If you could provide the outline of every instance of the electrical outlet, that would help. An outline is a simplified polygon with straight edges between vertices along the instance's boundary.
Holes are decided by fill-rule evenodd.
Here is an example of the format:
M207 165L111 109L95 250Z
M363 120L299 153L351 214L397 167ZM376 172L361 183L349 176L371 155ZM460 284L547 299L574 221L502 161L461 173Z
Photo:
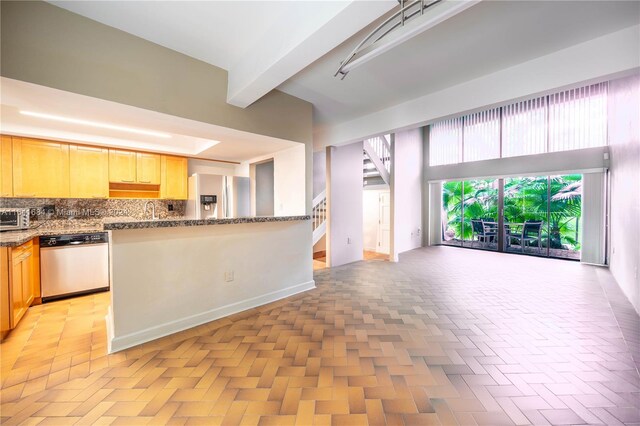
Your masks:
M349 236L347 239L347 244L351 244L351 239Z
M234 271L232 270L228 271L226 271L225 274L224 279L225 277L225 282L230 282L234 281Z
M174 211L174 205L172 204L168 204L167 209L168 207L168 211Z

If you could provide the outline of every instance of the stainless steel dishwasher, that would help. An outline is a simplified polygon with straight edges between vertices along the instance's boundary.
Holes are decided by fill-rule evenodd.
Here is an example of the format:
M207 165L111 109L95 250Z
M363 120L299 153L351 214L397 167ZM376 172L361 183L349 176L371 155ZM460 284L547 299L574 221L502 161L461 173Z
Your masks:
M71 296L109 290L109 260L108 233L99 233L44 236L40 238L41 288L43 302Z

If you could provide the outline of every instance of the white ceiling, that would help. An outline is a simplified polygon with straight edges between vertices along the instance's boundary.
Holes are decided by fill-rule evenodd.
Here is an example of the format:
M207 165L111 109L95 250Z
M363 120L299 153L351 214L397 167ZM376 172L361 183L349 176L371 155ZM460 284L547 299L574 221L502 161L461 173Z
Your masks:
M341 0L337 1L170 1L158 2L136 1L54 1L53 4L220 67L229 70L229 103L245 107L274 87L314 104L315 124L322 127L333 126L516 65L633 25L640 23L640 2L604 0L550 1L533 0L483 1L354 70L343 81L333 76L339 64L359 41L384 18L379 18L398 3L394 0L366 1Z
M217 126L63 91L3 77L0 81L2 91L0 133L88 144L109 146L183 155L202 158L241 162L299 145L298 143ZM137 134L124 131L57 121L44 118L22 115L20 110L91 122L167 134L168 138Z
M351 71L344 80L332 77L339 64L353 48L375 25L368 27L281 85L278 89L313 103L315 114L314 121L316 125L333 125L405 102L455 85L633 25L640 23L640 1L519 1L484 1Z
M208 63L228 70L241 59L242 55L265 36L272 37L274 31L288 31L286 27L273 27L274 23L286 16L305 15L313 16L322 5L321 1L298 2L278 1L57 1L50 1L50 3L68 10Z
M228 103L245 108L370 23L381 15L397 5L397 0L265 1L62 1L52 0L52 4L227 70L229 74Z

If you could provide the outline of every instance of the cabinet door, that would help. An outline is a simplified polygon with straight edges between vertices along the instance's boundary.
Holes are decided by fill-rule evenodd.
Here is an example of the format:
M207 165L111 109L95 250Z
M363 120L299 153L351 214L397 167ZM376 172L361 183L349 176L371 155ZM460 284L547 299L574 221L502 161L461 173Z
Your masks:
M160 155L156 154L142 153L137 153L137 183L160 185Z
M22 252L12 255L12 270L10 282L11 289L10 300L12 306L11 323L11 328L15 328L18 323L26 311L23 282L24 280L23 273L24 273Z
M71 145L70 148L70 196L74 198L107 198L109 195L109 162L108 149Z
M0 145L0 197L13 197L13 188L12 145L12 138L9 136L2 135Z
M187 199L187 184L188 180L187 171L187 159L182 157L167 156L163 155L161 158L161 198L178 200Z
M0 330L3 334L11 329L12 313L10 282L10 271L12 268L12 264L10 261L9 248L5 247L0 247Z
M25 311L30 307L34 299L33 259L33 254L31 248L22 255L22 260L21 264L22 270L22 292L23 304Z
M14 197L58 197L62 198L69 197L69 145L64 143L36 140L25 138L12 137L13 171Z
M136 183L136 153L131 151L126 151L109 149L109 182L130 183Z

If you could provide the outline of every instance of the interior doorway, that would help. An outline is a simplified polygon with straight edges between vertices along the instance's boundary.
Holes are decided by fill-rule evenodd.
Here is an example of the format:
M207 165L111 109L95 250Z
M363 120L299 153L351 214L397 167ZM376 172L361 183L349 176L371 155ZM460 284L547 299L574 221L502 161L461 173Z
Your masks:
M380 185L376 187L366 187L363 191L363 233L364 259L374 259L387 258L390 250L390 189L385 185Z

